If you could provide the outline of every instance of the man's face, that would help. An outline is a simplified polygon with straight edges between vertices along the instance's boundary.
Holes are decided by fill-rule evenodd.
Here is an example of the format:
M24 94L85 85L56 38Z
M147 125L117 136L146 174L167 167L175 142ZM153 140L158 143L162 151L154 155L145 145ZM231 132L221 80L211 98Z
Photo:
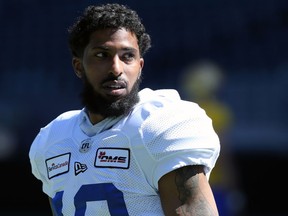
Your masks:
M118 116L123 114L127 114L130 110L138 101L138 90L140 82L140 77L144 62L143 58L140 57L139 49L136 36L130 32L123 29L114 30L112 29L106 29L104 30L98 30L91 34L89 43L84 50L83 58L73 58L73 65L76 73L83 81L84 85L84 89L82 93L82 101L91 113L103 115L103 117L114 116Z

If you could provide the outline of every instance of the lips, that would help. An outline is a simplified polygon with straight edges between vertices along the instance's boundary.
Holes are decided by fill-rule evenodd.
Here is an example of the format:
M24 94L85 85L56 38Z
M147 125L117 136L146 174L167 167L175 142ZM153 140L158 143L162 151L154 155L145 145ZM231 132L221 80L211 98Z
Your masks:
M114 80L112 81L108 81L102 84L104 85L101 85L105 88L110 89L119 89L126 88L126 84L125 82L121 80L122 81Z
M125 81L121 80L115 80L111 81L111 80L103 83L102 88L103 86L103 93L110 97L110 96L115 97L121 97L127 93L126 89L127 85Z

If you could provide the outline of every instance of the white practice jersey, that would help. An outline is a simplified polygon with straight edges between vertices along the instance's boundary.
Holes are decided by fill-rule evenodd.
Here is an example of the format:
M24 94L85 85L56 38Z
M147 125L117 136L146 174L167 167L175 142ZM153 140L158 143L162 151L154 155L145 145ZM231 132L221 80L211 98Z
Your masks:
M158 192L158 181L165 174L182 166L204 164L207 178L215 164L220 150L219 140L212 126L212 121L197 104L181 100L176 90L157 90L145 89L139 92L140 101L130 115L113 119L109 118L95 125L91 124L84 109L64 113L40 130L31 147L29 155L33 173L43 184L43 190L53 201L53 207L58 215L71 216L160 216L164 215Z

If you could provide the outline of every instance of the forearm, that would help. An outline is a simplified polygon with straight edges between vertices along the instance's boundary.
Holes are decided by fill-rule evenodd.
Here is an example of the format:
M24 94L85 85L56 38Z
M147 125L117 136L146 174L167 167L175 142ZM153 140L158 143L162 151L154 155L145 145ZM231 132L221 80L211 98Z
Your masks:
M176 212L176 215L181 216L217 216L219 215L217 209L206 200L204 199L202 199L197 200L196 202L196 200L191 203L187 204L184 204L177 208L175 212Z

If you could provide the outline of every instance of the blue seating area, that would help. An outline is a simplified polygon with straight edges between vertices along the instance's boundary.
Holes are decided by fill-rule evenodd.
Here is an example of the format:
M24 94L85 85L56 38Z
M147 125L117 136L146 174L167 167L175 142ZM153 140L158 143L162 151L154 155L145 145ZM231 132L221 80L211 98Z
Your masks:
M144 1L139 4L134 1L124 1L131 7L138 10L152 38L153 47L146 57L143 86L149 86L153 88L180 88L177 78L189 63L205 58L213 60L225 68L226 76L225 90L223 96L231 105L236 115L238 124L235 130L240 131L242 126L249 130L246 125L262 125L266 120L270 127L287 127L288 118L285 112L287 105L287 72L288 28L287 14L288 6L287 1L218 1L191 2L187 0L176 3L164 1ZM13 0L0 2L0 23L2 27L1 38L2 43L1 47L0 104L4 107L11 105L11 109L17 112L19 108L25 108L26 112L21 115L24 122L33 117L35 104L46 107L52 100L58 105L52 106L53 115L67 108L79 108L80 104L76 97L79 91L79 81L74 77L66 39L68 26L72 23L73 19L85 6L94 1L82 1L80 5L75 1L42 1L30 0L26 1ZM47 110L38 120L44 122L52 118L51 111ZM245 137L241 137L241 142L245 142Z

